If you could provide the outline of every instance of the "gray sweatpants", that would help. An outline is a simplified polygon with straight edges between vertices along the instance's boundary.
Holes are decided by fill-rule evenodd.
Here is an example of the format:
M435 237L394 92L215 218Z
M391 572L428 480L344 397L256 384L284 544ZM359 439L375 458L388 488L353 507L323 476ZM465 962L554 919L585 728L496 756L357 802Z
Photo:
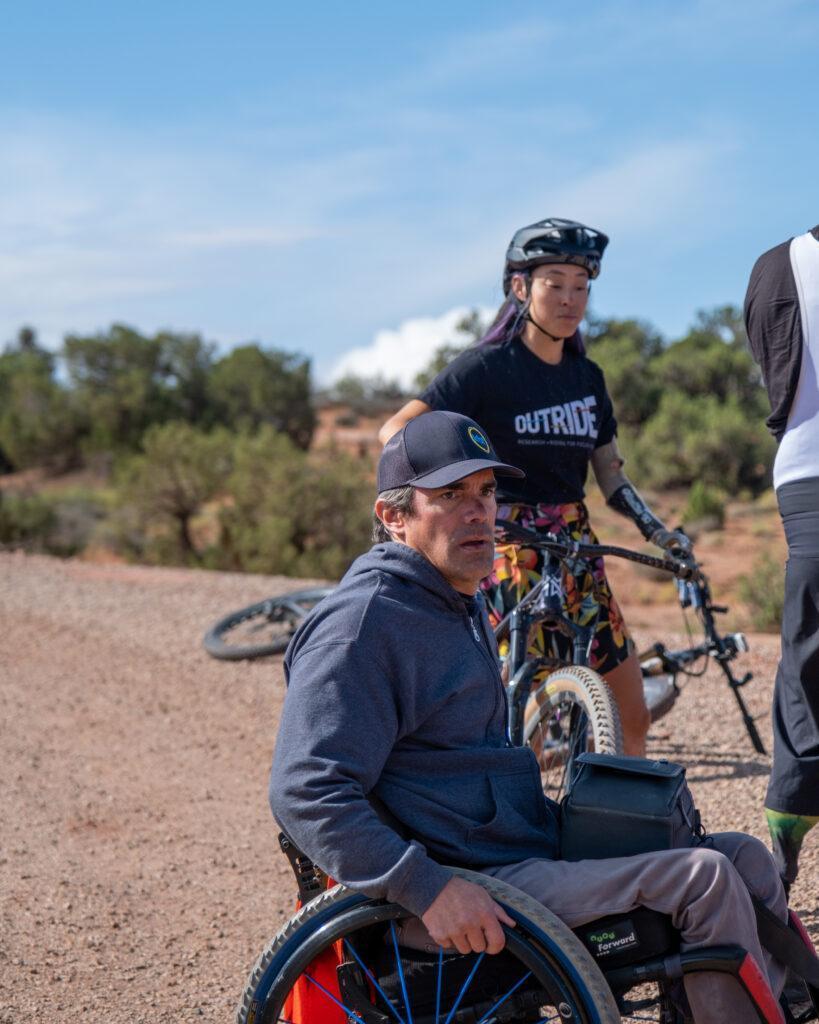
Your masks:
M573 928L608 915L628 912L641 905L669 915L682 936L683 949L734 943L747 949L766 973L776 998L782 990L785 969L760 947L750 891L783 920L787 920L786 900L779 876L768 849L754 837L732 832L712 835L707 845L689 849L673 849L628 857L574 862L531 859L517 864L484 870L531 895ZM754 1021L757 1017L739 983L729 975L703 971L685 977L685 987L696 1024Z

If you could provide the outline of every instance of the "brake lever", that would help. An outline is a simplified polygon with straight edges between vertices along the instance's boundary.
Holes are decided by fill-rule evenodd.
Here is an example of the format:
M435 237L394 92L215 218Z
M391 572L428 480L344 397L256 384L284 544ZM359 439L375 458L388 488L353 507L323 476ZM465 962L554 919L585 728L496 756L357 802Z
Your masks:
M498 518L495 523L496 532L500 531L505 539L513 543L532 544L541 544L545 541L559 544L560 540L554 533L540 533L523 527L512 521Z

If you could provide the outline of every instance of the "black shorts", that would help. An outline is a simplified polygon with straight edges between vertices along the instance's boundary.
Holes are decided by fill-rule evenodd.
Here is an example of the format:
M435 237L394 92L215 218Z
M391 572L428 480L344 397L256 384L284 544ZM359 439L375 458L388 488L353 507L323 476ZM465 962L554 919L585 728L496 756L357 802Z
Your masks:
M582 625L597 619L590 655L590 668L604 675L627 659L633 650L633 644L606 577L603 558L595 558L589 565L589 571L574 573L563 567L564 608L570 618ZM491 622L496 625L540 579L543 566L543 552L539 549L503 545L496 548L493 572L482 584ZM567 535L578 542L599 543L589 523L588 511L583 501L557 505L513 505L498 507L498 518L511 520L530 530ZM572 641L554 629L539 627L532 630L529 653L533 656L553 657L566 662L572 662Z
M776 493L788 545L788 559L785 578L785 596L781 629L782 652L775 683L772 722L774 740L773 763L765 804L769 809L792 814L819 816L819 476L783 484Z

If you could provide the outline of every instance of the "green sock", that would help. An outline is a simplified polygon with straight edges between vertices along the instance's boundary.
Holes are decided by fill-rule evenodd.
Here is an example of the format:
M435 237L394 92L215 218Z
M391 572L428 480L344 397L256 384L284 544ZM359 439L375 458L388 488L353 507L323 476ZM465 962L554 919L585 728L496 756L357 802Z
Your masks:
M819 816L800 815L780 812L764 808L771 837L773 854L781 877L790 885L796 880L799 854L804 837L819 821Z

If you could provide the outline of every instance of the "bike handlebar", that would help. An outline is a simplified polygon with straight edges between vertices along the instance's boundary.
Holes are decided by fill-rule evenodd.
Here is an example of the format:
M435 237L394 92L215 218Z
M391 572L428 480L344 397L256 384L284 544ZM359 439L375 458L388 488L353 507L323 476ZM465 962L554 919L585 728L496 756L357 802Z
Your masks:
M498 519L496 524L512 542L545 549L562 558L577 557L586 557L615 556L665 571L682 580L701 580L704 576L696 563L683 561L669 557L662 558L637 552L621 547L560 540L555 534L541 534L525 528L511 521Z

